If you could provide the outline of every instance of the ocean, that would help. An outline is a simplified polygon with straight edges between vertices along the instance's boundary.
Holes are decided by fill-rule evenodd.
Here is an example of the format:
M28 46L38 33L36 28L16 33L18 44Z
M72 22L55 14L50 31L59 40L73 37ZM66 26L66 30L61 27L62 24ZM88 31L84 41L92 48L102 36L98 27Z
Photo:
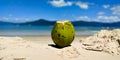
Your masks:
M51 35L51 31L53 27L54 26L0 26L0 36L47 36ZM94 27L80 26L75 26L74 29L75 27L75 31L77 36L82 35L86 35L84 36L89 35L94 35L92 34L96 33L101 30L107 28L105 27ZM109 27L109 29L114 29L117 27Z

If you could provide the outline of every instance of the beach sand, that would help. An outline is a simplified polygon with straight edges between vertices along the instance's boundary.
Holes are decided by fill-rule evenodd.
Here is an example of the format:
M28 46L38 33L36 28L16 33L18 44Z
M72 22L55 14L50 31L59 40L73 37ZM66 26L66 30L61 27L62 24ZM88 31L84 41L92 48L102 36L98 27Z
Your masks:
M92 51L83 49L82 46L83 46L81 42L87 37L89 36L76 36L73 42L70 46L63 48L59 48L55 46L50 36L30 36L14 37L7 37L1 36L0 39L0 60L120 60L120 56L114 56L110 54L104 52L98 51Z

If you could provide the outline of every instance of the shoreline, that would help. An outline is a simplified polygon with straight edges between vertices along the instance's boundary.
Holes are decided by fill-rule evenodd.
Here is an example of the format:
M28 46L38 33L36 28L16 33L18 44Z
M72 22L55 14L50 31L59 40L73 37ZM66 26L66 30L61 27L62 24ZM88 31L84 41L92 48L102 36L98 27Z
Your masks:
M44 36L42 37L47 36L52 36L50 35L0 35L1 36L8 36L12 37L17 36L22 37L26 36L27 38L27 36L29 37L32 36L30 37L35 36ZM76 37L78 36L82 36L85 37L83 36L89 37L87 36L92 36L94 34L82 34L80 35L75 35ZM77 32L77 34L78 34L78 33Z
M46 41L49 40L47 41L51 40L52 42L52 39L50 35L48 36L44 35L46 36L40 36L36 35L38 36L0 36L1 37L20 37L24 39L25 40L33 41L31 40L36 41L43 41L44 40ZM87 38L88 37L92 35L86 36L88 35L80 35L78 36L79 35L75 36L74 40L78 40Z

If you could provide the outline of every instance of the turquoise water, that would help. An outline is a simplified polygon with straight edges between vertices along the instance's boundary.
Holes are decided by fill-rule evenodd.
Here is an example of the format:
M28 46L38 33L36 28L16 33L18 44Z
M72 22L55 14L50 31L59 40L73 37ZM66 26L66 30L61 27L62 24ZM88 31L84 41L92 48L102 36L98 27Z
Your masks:
M53 26L0 26L0 36L39 36L37 35L44 36L49 36L51 33L51 29L52 31ZM105 27L90 27L82 26L84 27L77 26L76 28L75 26L76 35L91 35L101 30L101 29L105 29ZM110 27L110 29L115 29L115 27Z

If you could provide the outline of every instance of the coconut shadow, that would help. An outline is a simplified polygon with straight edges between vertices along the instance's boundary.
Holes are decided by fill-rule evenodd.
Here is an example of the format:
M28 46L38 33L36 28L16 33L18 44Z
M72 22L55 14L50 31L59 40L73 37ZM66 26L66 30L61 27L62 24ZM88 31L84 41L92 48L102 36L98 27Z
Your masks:
M64 47L60 47L54 44L49 44L47 45L55 48L60 49L67 47L68 47L72 46L70 45Z

